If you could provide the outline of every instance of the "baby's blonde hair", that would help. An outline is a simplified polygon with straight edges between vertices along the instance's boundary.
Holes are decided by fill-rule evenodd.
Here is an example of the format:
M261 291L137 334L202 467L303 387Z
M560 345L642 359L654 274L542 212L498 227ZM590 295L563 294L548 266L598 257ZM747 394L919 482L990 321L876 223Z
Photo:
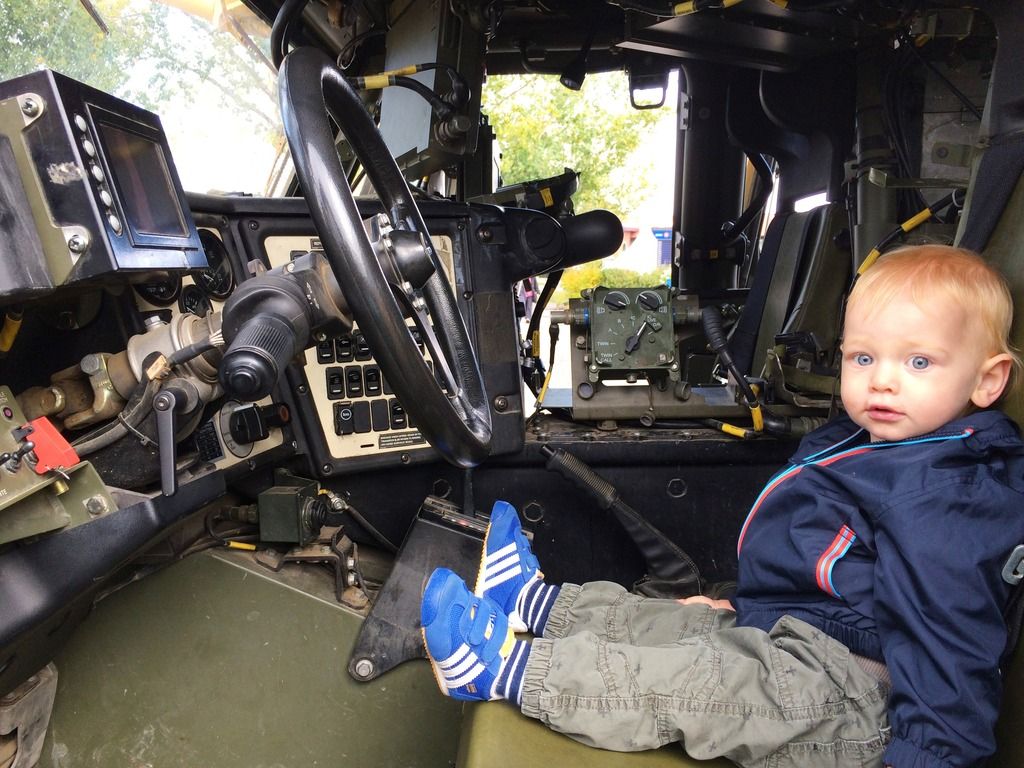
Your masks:
M969 316L978 320L988 345L987 353L991 355L1004 353L1010 355L1015 380L1021 371L1021 359L1009 341L1013 316L1013 302L1007 283L1001 274L978 255L968 250L938 245L922 245L902 248L884 255L857 280L847 302L847 308L858 305L870 313L900 297L909 296L918 306L926 306L937 294L956 301Z

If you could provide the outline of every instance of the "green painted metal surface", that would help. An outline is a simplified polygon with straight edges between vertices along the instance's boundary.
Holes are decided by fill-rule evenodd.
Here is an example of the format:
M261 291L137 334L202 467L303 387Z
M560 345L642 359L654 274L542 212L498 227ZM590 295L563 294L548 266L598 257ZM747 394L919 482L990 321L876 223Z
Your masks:
M291 584L233 554L205 553L185 560L124 589L101 602L56 659L59 672L57 698L40 765L55 768L161 768L171 766L234 768L289 768L301 766L396 766L438 768L454 763L462 714L458 703L440 696L428 665L422 661L408 662L370 684L355 683L344 670L362 617L334 603L329 577L315 568L291 573Z

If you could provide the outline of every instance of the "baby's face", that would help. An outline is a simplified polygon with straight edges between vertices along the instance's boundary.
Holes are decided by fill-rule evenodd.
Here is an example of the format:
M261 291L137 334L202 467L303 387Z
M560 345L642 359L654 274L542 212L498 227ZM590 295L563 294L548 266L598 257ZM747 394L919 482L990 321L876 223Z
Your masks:
M986 349L979 323L973 322L956 302L939 298L924 309L909 299L899 299L869 312L858 303L849 308L844 327L841 390L843 403L852 420L870 433L872 441L897 441L929 433L965 413L980 383L982 367L991 353Z

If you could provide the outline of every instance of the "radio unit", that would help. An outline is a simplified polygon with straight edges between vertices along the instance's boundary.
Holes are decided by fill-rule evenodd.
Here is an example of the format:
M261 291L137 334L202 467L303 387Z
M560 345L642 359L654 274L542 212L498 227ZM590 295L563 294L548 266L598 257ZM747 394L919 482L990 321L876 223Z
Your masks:
M0 83L0 179L0 206L14 213L0 224L0 297L23 298L113 272L204 268L208 265L158 116L115 97L51 71L43 70Z

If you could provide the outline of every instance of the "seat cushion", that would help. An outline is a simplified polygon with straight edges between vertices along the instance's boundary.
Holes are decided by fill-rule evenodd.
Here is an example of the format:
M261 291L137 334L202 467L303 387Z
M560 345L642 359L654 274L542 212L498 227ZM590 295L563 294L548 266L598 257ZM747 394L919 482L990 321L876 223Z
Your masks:
M730 768L733 764L726 760L700 761L687 757L678 745L669 745L658 750L628 753L608 751L586 746L548 728L539 721L525 716L505 702L468 703L465 708L456 768L492 768L496 765L509 765L518 768L648 768Z

